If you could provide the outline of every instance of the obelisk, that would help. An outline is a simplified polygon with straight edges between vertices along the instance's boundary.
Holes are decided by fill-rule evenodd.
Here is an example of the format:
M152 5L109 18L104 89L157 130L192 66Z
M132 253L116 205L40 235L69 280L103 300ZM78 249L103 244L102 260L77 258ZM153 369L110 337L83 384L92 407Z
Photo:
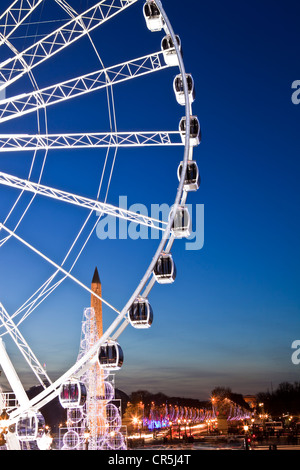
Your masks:
M98 338L100 338L103 334L103 330L102 307L102 302L99 298L92 294L91 295L91 308L93 308L94 309L97 328ZM101 298L102 296L102 288L100 279L97 267L96 266L94 273L91 286L91 290Z
M106 403L105 399L104 375L98 364L95 364L92 368L92 374L94 377L94 387L93 391L94 397L92 401L90 412L90 416L93 416L93 420L90 421L91 432L96 443L99 438L105 434L107 426L106 417ZM103 333L102 301L102 287L97 267L96 266L91 285L91 289L98 297L92 294L91 295L91 308L94 308L96 329L93 336L95 341L102 337Z

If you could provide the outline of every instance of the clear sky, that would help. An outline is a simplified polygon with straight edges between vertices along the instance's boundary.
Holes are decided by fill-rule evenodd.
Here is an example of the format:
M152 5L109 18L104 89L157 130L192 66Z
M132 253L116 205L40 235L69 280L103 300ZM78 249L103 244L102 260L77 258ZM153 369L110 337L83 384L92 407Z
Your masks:
M139 389L203 399L217 386L231 387L234 392L248 394L275 388L282 381L298 381L300 368L291 362L291 343L300 337L299 296L299 246L300 106L292 103L292 83L300 77L298 53L300 4L295 1L228 1L164 0L163 4L175 31L181 37L186 71L192 74L196 84L196 100L192 109L201 122L203 141L194 154L199 166L202 182L200 189L188 197L194 216L197 204L205 204L205 243L201 250L186 250L186 240L177 241L172 249L178 272L176 282L170 286L156 285L149 296L154 312L154 325L148 331L138 331L128 327L119 339L125 355L124 367L116 376L116 385L127 393ZM46 363L49 375L55 378L72 364L77 355L83 309L89 306L89 294L71 281L66 281L22 323L21 331L42 363ZM72 273L89 285L96 265L101 276L103 297L120 310L133 291L151 260L159 240L100 240L94 233ZM172 204L177 187L176 171L183 149L151 149L118 150L108 201L118 205L119 196L126 196L128 204L144 203L150 212L151 204ZM114 94L118 130L176 130L183 111L174 98L172 84L175 68L115 86ZM17 233L57 262L61 262L87 214L84 210L36 197ZM138 2L124 13L99 28L92 36L106 66L158 51L162 34L148 32L142 14L142 2ZM47 264L11 238L0 250L0 300L11 314L54 272ZM44 184L91 197L96 196L106 151L49 152L42 180ZM109 131L106 95L103 91L48 109L49 132ZM83 41L36 70L35 76L40 87L101 67L87 40ZM26 178L32 156L7 154L0 157L2 171ZM36 126L34 118L23 118L1 125L1 132L34 132ZM0 188L0 215L3 222L16 196L16 190ZM12 229L29 198L25 195L7 225ZM114 319L114 313L104 308L105 327ZM69 1L79 8L95 2ZM30 86L22 81L10 93L22 92L21 86ZM13 347L7 342L13 359L19 359ZM88 223L90 229L97 219L93 215ZM35 163L38 169L43 156L42 152ZM32 382L23 371L27 385ZM57 12L53 10L53 19L57 19ZM46 4L43 14L49 14Z

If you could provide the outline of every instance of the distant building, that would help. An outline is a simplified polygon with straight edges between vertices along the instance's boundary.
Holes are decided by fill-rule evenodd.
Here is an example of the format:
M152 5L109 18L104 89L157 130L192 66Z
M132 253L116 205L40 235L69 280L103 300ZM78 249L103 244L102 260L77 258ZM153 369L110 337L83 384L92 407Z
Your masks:
M255 408L257 404L257 397L254 395L244 395L243 398L246 403L251 407L249 408Z

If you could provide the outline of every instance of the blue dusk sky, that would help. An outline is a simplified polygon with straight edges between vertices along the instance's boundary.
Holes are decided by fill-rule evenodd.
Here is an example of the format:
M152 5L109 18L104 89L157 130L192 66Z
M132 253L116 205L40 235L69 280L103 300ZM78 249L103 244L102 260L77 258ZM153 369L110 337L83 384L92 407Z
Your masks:
M277 388L278 383L299 381L300 366L292 363L292 342L300 338L299 285L300 105L292 103L292 82L300 80L299 43L300 3L292 0L274 2L270 0L236 1L164 0L163 4L175 31L181 38L186 71L192 74L197 89L193 110L202 125L202 144L193 151L201 173L201 189L188 195L194 231L201 240L197 207L204 207L204 245L195 249L197 240L176 240L172 250L177 269L175 284L165 286L156 284L149 297L154 313L154 321L151 329L142 331L128 327L119 339L125 358L123 367L116 375L116 386L128 393L139 389L206 400L216 386L230 387L235 393L250 394ZM90 294L71 280L66 280L20 324L20 330L41 362L46 364L50 377L55 379L74 363L78 353L83 311L90 303ZM106 226L116 238L100 240L95 230L71 273L89 287L96 265L101 279L103 297L120 311L135 289L155 253L159 239L142 239L135 227L130 226L127 239L119 239L120 226ZM115 161L107 202L117 205L126 198L127 207L142 203L151 216L152 205L173 204L178 184L177 169L183 155L183 147L119 149ZM113 87L117 127L118 131L177 130L184 110L175 100L172 85L178 69L170 68ZM15 232L60 265L88 214L87 210L37 196ZM143 1L139 1L124 12L101 26L91 36L106 67L160 50L162 32L152 33L147 29L142 12ZM0 301L12 315L54 271L53 267L12 237L0 249ZM43 184L95 199L106 155L103 149L49 151L41 180ZM101 90L47 109L48 133L110 131L106 91ZM34 75L39 88L101 68L89 41L86 37L35 69ZM25 25L14 36L15 47L23 49L45 28L55 29L66 16L49 0L31 21L48 18L52 21L39 27ZM2 171L24 178L28 177L32 156L31 152L24 154L4 153L0 155ZM36 114L2 123L0 133L38 133ZM26 387L35 384L37 380L29 374L16 349L6 335L3 340ZM18 194L16 189L0 187L0 218L5 220ZM5 224L12 231L29 201L30 195L24 194ZM97 219L95 213L90 218L76 247L64 266L68 270ZM6 91L9 96L32 89L28 79L23 78ZM45 154L38 152L30 179L36 182ZM111 148L100 199L104 199L114 152ZM104 306L104 327L108 328L116 314ZM95 1L68 1L79 10L93 5ZM12 54L5 45L1 61ZM40 113L40 132L47 128ZM7 235L1 229L0 240Z

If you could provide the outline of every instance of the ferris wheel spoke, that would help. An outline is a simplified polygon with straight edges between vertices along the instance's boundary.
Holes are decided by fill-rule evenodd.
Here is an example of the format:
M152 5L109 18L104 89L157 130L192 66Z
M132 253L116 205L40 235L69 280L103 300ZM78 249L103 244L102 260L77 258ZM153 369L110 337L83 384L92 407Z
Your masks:
M8 59L0 64L1 75L6 83L1 86L1 90L17 80L23 75L38 65L64 49L96 28L108 20L138 1L139 0L101 0L92 7L80 14L70 20L62 26L38 41L14 57ZM28 67L25 67L20 59L24 59ZM21 72L18 70L20 66Z
M42 2L44 0L15 0L8 8L0 17L0 46L5 43L5 42L17 29L31 14Z
M119 83L170 67L163 61L163 52L157 52L125 62L84 75L29 93L11 97L0 102L0 122L6 121L54 104L111 86L111 85Z
M100 300L106 305L113 310L118 314L121 313L112 305L103 298L94 292L84 284L75 277L44 254L39 250L19 236L14 232L7 227L2 223L0 223L0 229L5 231L22 244L38 255L40 257L53 266L85 290Z
M54 284L51 284L57 274L58 274L59 270L56 270L38 290L13 314L11 316L12 319L20 314L25 311L21 318L17 324L18 326L31 314L33 310L37 308L45 299L47 297L65 280L67 276L65 275Z
M111 132L101 133L69 134L26 135L18 134L0 135L0 152L21 152L43 150L60 150L90 148L135 147L160 146L182 146L183 142L180 132L176 131L148 131L144 132Z
M55 0L55 4L56 2L62 9L68 13L68 15L72 17L73 18L74 18L79 14L64 0Z
M59 201L68 203L92 210L102 214L104 213L111 216L127 220L127 221L164 231L168 223L166 223L136 212L126 210L110 204L105 203L67 192L50 187L35 183L1 172L0 173L0 184L31 192L35 194L45 196Z
M46 372L38 360L22 335L2 304L0 302L0 320L3 325L15 343L32 370L44 388L52 383Z

